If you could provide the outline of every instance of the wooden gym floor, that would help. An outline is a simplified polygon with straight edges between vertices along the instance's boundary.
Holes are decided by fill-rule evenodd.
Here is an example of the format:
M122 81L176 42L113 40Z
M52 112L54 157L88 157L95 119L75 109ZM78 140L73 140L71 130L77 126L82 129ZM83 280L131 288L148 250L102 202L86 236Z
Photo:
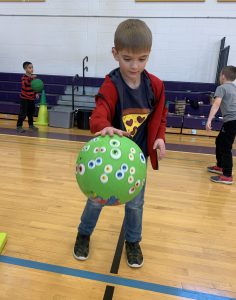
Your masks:
M142 249L144 254L145 263L141 269L134 270L129 268L126 263L121 232L124 213L123 206L104 208L91 241L91 254L87 261L81 262L74 259L72 253L78 225L85 203L85 198L80 191L75 180L75 159L85 140L90 139L89 132L76 129L64 129L41 127L38 134L27 133L19 136L15 132L15 121L0 120L0 174L1 178L0 205L0 232L7 232L8 240L0 258L0 300L75 300L88 300L121 300L140 299L151 300L204 299L217 300L236 299L236 184L229 186L209 182L210 174L206 170L207 165L214 163L214 137L171 134L167 134L167 154L165 159L161 161L159 171L155 172L148 165L148 173L144 212Z

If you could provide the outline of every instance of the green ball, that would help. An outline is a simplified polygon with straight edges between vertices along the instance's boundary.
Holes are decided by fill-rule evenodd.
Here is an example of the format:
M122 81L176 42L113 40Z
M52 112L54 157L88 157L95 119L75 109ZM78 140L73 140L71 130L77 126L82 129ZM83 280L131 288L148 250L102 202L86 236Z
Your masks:
M36 92L41 92L43 90L44 86L44 84L42 80L38 79L33 79L31 82L31 88Z
M105 205L114 205L123 204L135 198L139 194L145 183L146 177L146 160L144 155L138 145L128 138L115 135L111 137L107 135L103 137L99 136L94 138L84 145L79 154L76 163L76 178L81 191L90 199Z

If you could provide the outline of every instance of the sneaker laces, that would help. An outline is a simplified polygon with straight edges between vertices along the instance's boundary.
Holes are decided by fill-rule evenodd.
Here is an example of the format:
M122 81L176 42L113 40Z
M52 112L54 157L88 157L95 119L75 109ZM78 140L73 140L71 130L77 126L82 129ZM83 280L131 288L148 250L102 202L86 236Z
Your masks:
M89 240L89 236L81 235L80 234L76 241L76 245L78 248L77 252L79 250L84 250L84 246L86 246L87 248Z
M140 254L141 256L141 250L138 242L134 242L136 243L131 243L127 244L129 245L129 251L130 249L129 255L133 257L133 258L137 258Z

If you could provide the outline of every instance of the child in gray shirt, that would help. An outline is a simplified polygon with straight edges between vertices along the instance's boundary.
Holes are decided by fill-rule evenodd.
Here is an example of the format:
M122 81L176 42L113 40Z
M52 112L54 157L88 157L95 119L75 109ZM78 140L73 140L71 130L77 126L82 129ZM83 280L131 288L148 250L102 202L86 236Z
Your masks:
M216 159L217 163L216 166L211 166L207 168L209 172L220 174L217 176L213 176L210 178L212 182L227 184L233 184L232 170L233 166L232 147L235 139L236 133L236 86L233 82L236 78L236 67L232 66L227 66L222 69L220 76L220 84L217 88L214 95L214 102L211 108L208 119L206 125L206 130L208 131L212 129L211 123L217 112L220 107L223 118L223 125L216 139Z

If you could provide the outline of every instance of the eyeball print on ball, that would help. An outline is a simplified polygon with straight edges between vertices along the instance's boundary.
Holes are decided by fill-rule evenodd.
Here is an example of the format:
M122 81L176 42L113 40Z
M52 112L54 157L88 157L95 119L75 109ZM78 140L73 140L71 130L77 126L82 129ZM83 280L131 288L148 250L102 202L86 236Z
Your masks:
M31 82L31 87L33 90L33 91L37 92L41 92L44 88L44 84L42 80L38 79L33 79Z
M107 135L103 137L99 136L94 138L84 145L79 154L76 163L76 178L80 188L85 195L92 200L100 203L104 205L116 205L123 204L130 201L138 195L145 183L146 177L146 160L141 150L138 145L128 138L115 135L111 137Z

